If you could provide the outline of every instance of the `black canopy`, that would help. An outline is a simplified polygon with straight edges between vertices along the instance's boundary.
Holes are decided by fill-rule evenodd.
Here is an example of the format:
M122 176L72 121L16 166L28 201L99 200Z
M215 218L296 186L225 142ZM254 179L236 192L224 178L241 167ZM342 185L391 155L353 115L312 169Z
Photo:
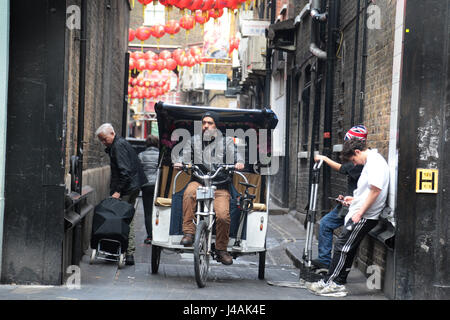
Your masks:
M227 128L235 130L241 129L245 132L249 129L255 129L258 135L260 129L268 129L267 140L267 156L271 155L271 130L275 129L278 122L277 117L273 111L269 109L242 109L220 108L207 106L205 107L169 104L162 102L158 102L155 106L155 110L157 115L160 143L160 155L164 156L163 162L167 164L170 163L170 152L174 146L178 143L178 140L172 141L171 138L173 132L180 128L187 129L192 136L194 133L194 121L201 121L202 115L208 111L213 111L218 114L220 119L216 125L225 137ZM258 148L261 141L258 141Z

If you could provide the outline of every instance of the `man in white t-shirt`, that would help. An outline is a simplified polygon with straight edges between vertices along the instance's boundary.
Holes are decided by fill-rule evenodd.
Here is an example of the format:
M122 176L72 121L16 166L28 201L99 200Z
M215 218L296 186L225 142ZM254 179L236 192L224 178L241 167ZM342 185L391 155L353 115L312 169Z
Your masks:
M345 296L347 292L345 285L348 274L350 270L356 253L360 243L367 233L377 225L379 216L385 205L388 191L389 179L389 168L387 162L377 151L368 149L366 145L365 141L352 139L344 143L343 153L343 157L357 165L364 165L362 172L357 184L357 188L352 195L344 198L344 205L349 205L349 211L345 218L345 226L335 244L332 261L327 276L323 279L308 286L308 289L315 294L325 296Z

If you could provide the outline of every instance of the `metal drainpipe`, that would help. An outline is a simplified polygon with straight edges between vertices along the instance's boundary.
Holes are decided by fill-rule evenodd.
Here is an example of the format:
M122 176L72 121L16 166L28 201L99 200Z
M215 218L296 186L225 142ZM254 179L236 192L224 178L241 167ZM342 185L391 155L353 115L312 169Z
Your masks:
M79 83L79 94L78 117L77 146L77 167L75 171L76 177L75 192L82 194L83 155L84 132L85 98L86 74L86 61L87 21L87 0L81 0L81 18L80 43ZM82 255L82 226L81 221L73 228L72 249L72 259L71 263L74 265L78 265ZM75 205L75 212L81 215L81 204L79 203Z
M272 49L269 49L269 47L267 44L266 51L266 75L265 80L264 101L264 108L266 108L270 109L270 95L271 75L271 71ZM274 24L275 20L276 10L276 4L275 0L270 0L271 6L271 14L270 21L271 25Z
M78 160L76 173L77 177L76 189L75 191L81 195L82 187L83 157L84 129L85 105L85 97L86 75L86 64L87 34L87 0L81 0L81 18L80 43L80 51L79 74L79 96L78 115L77 148L77 154Z
M355 114L356 84L358 60L359 40L359 32L360 22L359 24L360 16L360 0L357 0L356 17L355 35L354 54L354 67L353 71L352 92L351 117L350 126L354 126L355 122Z
M320 59L324 61L327 57L327 53L319 48L317 44L318 38L318 29L317 22L325 22L327 19L327 13L320 13L321 7L320 0L310 0L310 15L312 19L311 28L311 41L309 49L311 53Z
M326 157L331 157L332 139L333 108L334 98L333 94L334 90L334 81L336 58L336 33L339 27L340 0L329 0L329 11L330 11L328 23L327 57L326 81L326 85L324 119L323 153ZM323 209L329 209L329 204L328 197L330 194L330 189L331 171L329 166L324 166L323 181L324 195L322 199L323 201Z
M360 101L360 105L359 122L361 125L364 121L365 94L365 81L367 65L367 59L368 55L367 50L367 37L368 29L366 24L367 18L367 12L368 6L371 1L364 0L365 2L364 12L363 35L362 51L363 51L362 55L361 72L361 80Z
M8 84L9 46L9 0L5 1L0 1L0 123L2 124L0 127L0 277L2 273L3 229L4 214L5 202L4 194L5 178L6 148L7 110Z

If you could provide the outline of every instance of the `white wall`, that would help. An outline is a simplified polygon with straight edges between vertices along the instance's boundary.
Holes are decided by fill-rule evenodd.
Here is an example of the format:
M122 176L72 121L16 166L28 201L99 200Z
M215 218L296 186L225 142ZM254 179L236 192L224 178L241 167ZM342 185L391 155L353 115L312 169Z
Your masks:
M277 116L279 121L273 135L273 145L272 149L275 156L285 156L286 130L286 68L272 76L271 82L270 93L270 102L271 108Z

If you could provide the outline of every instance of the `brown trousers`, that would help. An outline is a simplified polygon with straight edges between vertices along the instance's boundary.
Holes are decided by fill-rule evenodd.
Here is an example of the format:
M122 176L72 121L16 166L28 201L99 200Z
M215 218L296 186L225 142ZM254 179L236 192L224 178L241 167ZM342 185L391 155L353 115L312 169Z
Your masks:
M214 208L216 216L216 237L215 248L218 250L227 250L227 247L229 239L230 219L229 204L231 196L228 190L219 189L215 191ZM195 224L192 222L195 220L196 200L196 194L197 188L202 185L195 181L191 181L187 187L183 195L183 234L195 234Z

